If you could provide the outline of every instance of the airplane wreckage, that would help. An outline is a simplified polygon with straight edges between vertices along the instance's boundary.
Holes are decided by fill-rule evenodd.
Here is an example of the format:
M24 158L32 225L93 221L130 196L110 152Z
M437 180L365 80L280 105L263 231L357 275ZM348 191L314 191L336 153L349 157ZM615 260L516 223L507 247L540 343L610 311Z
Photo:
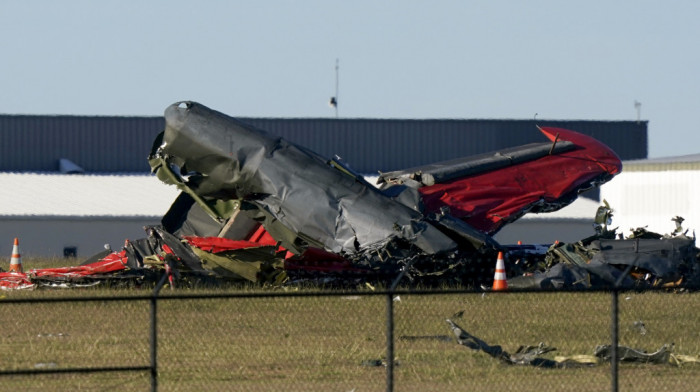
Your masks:
M178 187L181 192L157 227L146 227L146 238L126 241L122 250L100 252L79 266L0 273L0 288L6 289L127 283L140 286L168 274L172 286L190 286L202 283L241 282L278 286L313 280L323 284L346 285L366 281L411 285L453 284L476 289L491 285L497 252L505 254L509 288L572 288L680 286L697 283L700 274L694 237L688 237L680 228L666 237L639 229L626 239L607 227L613 211L607 206L599 208L596 218L597 235L574 244L503 246L491 237L503 227L529 212L551 212L570 204L580 193L610 180L623 169L620 159L610 148L592 138L566 129L547 127L538 128L548 141L393 172L379 173L376 186L355 172L338 157L328 158L194 102L177 102L165 110L165 129L155 140L148 160L153 173L164 183Z

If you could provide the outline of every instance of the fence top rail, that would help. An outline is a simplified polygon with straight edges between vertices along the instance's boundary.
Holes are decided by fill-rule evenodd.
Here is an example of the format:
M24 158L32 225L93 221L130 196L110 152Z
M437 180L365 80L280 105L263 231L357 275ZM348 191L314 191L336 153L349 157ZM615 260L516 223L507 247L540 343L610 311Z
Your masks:
M653 292L687 292L698 291L700 287L666 288L658 287L641 289L626 288L590 289L509 289L505 291L492 291L488 290L478 291L466 289L410 289L404 288L393 290L325 290L293 291L265 291L243 292L228 291L224 292L204 292L200 293L192 292L162 292L156 296L152 294L134 295L108 295L52 297L47 295L28 298L12 298L7 296L0 299L0 304L33 303L78 302L95 302L100 301L104 302L150 300L220 299L229 298L261 298L302 297L333 297L356 296L384 296L407 295L481 295L487 293L493 295L503 295L511 293L550 294L572 293L583 294L594 293Z
M153 370L150 366L125 366L123 367L105 367L83 368L67 368L45 369L26 369L6 370L0 371L0 376L23 375L44 375L48 374L83 373L93 373L116 372L124 372L147 371Z

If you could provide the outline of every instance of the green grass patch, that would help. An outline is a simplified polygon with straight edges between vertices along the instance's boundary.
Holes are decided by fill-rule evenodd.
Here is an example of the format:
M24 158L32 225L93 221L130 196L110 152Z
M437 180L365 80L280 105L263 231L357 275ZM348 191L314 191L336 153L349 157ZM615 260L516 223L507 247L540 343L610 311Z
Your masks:
M386 296L362 295L291 297L279 289L280 297L173 299L180 294L227 293L254 293L262 290L253 286L213 290L163 290L164 300L158 302L158 356L160 389L171 391L232 390L339 391L386 391L386 368L367 365L386 358ZM505 365L482 352L475 352L455 342L445 320L463 310L461 317L452 319L469 333L513 353L521 345L537 345L540 341L558 349L545 357L592 354L597 345L610 343L611 295L604 293L553 293L531 294L500 293L431 295L401 294L399 301L393 301L396 365L394 386L396 391L502 390L541 391L610 390L611 379L609 363L583 369L543 369ZM0 370L116 366L149 366L150 306L148 300L33 303L1 303ZM674 343L676 354L700 355L700 332L696 315L700 314L698 294L642 293L620 294L620 344L653 352L666 343ZM141 391L151 387L147 373L109 373L0 377L0 390L128 390ZM700 365L685 366L620 364L620 390L695 390L700 380ZM150 289L120 290L95 288L83 289L2 292L1 298L53 298L82 296L149 295ZM633 325L640 320L647 326L644 335Z

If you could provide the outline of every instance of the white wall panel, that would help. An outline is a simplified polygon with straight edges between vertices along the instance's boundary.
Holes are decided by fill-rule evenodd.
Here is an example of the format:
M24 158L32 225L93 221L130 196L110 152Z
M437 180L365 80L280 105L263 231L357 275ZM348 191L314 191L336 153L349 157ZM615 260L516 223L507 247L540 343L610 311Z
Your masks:
M700 172L687 170L677 171L651 171L647 172L639 171L625 173L623 169L623 172L601 187L601 199L607 200L613 209L613 227L617 226L623 234L628 235L631 229L646 226L648 230L663 234L672 232L675 228L675 223L671 220L676 216L684 217L683 227L690 229L689 233L700 228L700 205L697 201L700 189Z

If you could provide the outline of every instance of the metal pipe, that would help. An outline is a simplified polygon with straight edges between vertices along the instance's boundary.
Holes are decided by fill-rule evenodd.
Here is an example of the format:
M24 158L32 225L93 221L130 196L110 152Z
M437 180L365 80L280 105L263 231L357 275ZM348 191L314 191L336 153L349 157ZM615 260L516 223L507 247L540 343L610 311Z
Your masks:
M611 332L611 344L612 348L611 355L611 392L618 392L618 319L619 314L618 305L618 297L619 293L616 287L612 289Z
M394 369L394 329L393 300L391 290L387 295L387 345L386 364L387 368L386 373L387 380L386 381L386 388L387 392L393 392L393 385L394 377L393 373Z

